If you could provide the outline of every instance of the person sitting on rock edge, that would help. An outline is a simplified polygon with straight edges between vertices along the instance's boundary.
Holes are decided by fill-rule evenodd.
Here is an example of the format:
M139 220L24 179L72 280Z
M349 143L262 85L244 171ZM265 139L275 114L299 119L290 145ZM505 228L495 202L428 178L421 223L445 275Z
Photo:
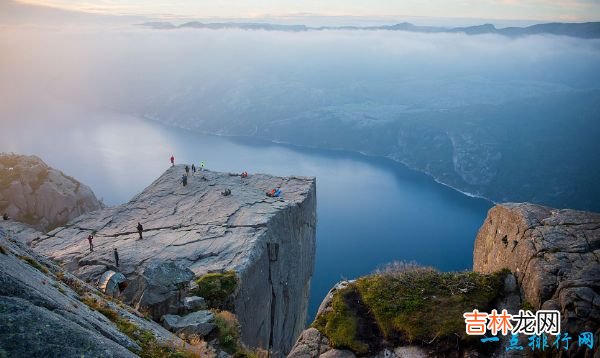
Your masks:
M114 254L115 263L116 267L119 267L119 257L118 253L117 248L114 248L113 252Z
M141 223L139 222L138 221L137 230L139 234L139 239L142 239L143 237L143 227Z

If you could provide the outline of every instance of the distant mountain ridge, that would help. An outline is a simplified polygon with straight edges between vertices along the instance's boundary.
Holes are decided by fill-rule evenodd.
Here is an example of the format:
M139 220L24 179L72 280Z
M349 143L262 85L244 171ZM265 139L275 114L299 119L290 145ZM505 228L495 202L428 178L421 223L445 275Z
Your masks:
M393 25L371 26L360 27L356 26L332 26L312 27L304 25L287 25L264 23L243 23L233 22L205 23L197 21L193 21L177 25L167 22L147 22L138 25L140 26L163 30L168 29L184 29L188 28L217 30L222 29L231 29L276 31L297 32L330 30L395 31L403 31L423 33L464 33L468 35L491 34L496 34L513 37L543 34L557 35L588 39L600 38L600 22L572 23L546 23L523 27L515 27L497 28L492 24L486 24L474 26L449 28L432 26L420 26L405 22Z

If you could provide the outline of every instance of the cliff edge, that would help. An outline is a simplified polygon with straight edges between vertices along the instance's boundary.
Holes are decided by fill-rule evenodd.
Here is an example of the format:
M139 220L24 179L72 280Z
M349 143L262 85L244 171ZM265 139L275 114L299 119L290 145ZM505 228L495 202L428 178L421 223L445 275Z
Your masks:
M492 207L475 240L473 267L474 271L488 273L506 268L513 272L522 291L523 299L536 309L561 310L562 327L573 333L591 331L597 336L600 331L600 213L596 213L564 209L555 209L527 203L507 203Z
M238 175L205 171L189 175L186 186L182 185L183 166L174 166L127 204L87 214L30 242L34 250L60 262L68 270L89 283L98 284L107 271L122 273L127 281L119 294L128 303L141 310L146 310L156 320L164 319L164 315L181 313L185 297L203 296L212 308L233 310L241 325L242 340L249 346L270 349L276 357L287 353L304 327L315 254L316 216L316 184L314 178L288 177L284 178L258 174L243 178ZM281 197L270 198L264 194L274 188L281 188ZM94 251L90 252L87 236L94 234ZM139 221L143 226L143 238L139 237L136 227ZM115 263L113 251L116 247L119 254L119 267ZM227 281L233 272L234 282ZM230 195L223 195L229 189Z
M46 165L39 157L0 153L0 215L6 214L10 217L32 226L41 231L46 231L65 224L70 220L88 212L100 209L102 205L97 199L90 188L71 177Z

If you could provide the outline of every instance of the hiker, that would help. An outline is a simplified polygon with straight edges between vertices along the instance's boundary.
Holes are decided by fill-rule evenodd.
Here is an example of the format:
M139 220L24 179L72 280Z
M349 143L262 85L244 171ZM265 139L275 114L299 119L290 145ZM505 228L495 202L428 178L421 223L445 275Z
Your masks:
M186 175L190 175L189 174L190 169L188 165L186 165L185 168Z
M7 221L8 220L10 219L7 213L4 213L3 216L3 220Z
M242 171L241 178L247 178L248 176L248 174L245 170L243 173Z
M172 155L170 159L172 166L174 166L175 159L173 155Z
M142 239L143 237L143 227L141 223L139 222L138 221L137 230L139 234L139 239Z
M187 184L187 175L183 174L185 175L182 175L182 182L183 186L186 186Z
M94 238L92 234L91 233L88 237L89 245L90 252L93 252L93 247L94 249L93 242L93 238Z
M200 171L203 171L205 166L205 164L203 160L200 164Z
M116 265L117 268L119 265L119 257L118 253L117 248L114 248L113 254L114 252L114 257Z
M195 174L196 172L196 168L194 164L192 164L191 169L192 169L192 173Z
M227 188L222 192L220 193L224 196L228 196L231 195L231 190L228 188Z
M278 188L274 193L274 197L278 197L280 196L282 192L281 189Z

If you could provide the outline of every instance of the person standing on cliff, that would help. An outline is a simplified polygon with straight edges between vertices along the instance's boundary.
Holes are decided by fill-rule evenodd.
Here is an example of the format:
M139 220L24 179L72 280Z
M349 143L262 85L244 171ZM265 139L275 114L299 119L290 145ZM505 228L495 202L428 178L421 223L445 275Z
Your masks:
M114 256L116 267L119 267L119 255L117 249L118 248L114 248L114 252L113 250Z
M203 171L205 166L205 164L203 160L200 164L200 171Z
M190 174L189 173L190 169L188 165L186 165L185 168L186 176Z
M193 163L191 167L192 171L192 174L195 174L196 172L196 168L194 164Z
M88 237L89 246L90 250L90 252L93 252L93 247L94 249L93 242L93 238L94 238L92 234L91 233Z
M173 155L172 155L170 159L172 166L174 166L175 159Z
M139 234L139 239L143 239L143 227L141 223L139 222L138 221L137 230Z
M188 179L187 175L183 174L185 175L182 175L182 185L185 186L187 185L187 177Z

